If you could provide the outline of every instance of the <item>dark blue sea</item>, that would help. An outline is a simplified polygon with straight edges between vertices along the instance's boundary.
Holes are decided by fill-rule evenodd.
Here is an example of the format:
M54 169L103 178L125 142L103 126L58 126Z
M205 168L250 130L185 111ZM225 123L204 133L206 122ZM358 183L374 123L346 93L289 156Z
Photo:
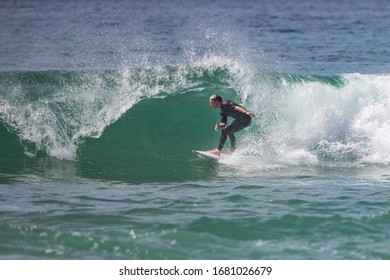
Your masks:
M0 5L0 259L273 259L337 259L390 259L390 5L385 0L308 0L240 1L176 0L60 1L38 0L27 1L1 0ZM197 157L191 150L207 150L216 148L220 134L213 131L220 114L209 106L209 96L215 92L257 114L249 128L236 133L237 151L218 162Z

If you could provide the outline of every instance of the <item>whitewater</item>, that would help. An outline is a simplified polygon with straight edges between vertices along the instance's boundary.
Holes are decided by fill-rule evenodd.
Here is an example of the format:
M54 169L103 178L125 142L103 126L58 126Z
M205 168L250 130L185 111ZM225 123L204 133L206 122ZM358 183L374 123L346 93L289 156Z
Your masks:
M5 27L0 32L0 249L0 259L389 259L390 113L390 92L388 8L380 1L350 3L346 1L260 1L183 1L119 1L114 3L92 0L85 3L76 2L42 5L41 1L23 4L6 1L0 8L1 25ZM208 97L215 92L255 113L251 126L237 133L237 151L217 163L197 157L191 150L208 150L216 147L220 134L214 131L215 122L220 120L219 112L210 109Z

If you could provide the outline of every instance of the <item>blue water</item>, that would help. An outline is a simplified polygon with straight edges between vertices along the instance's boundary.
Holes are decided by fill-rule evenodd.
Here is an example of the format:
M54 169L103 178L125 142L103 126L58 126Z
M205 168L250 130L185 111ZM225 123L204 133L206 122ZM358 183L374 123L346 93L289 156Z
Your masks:
M286 1L177 1L50 1L36 0L27 2L1 1L0 9L0 259L390 259L390 119L390 51L389 6L386 1ZM220 114L209 107L207 98L215 92L237 102L256 114L251 126L237 133L238 148L235 153L219 162L205 160L192 153L193 149L212 149L218 144L219 134L212 129Z

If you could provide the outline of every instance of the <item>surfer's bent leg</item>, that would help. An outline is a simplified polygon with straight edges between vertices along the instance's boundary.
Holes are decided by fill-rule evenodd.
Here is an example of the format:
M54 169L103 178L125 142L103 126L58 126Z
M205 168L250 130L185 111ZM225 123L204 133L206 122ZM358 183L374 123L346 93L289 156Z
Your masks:
M226 141L228 133L227 135L227 132L225 127L223 130L222 128L222 131L218 147L218 150L221 151Z
M235 119L230 125L229 125L222 130L222 135L221 133L220 141L218 146L218 150L221 151L228 137L228 135L231 143L231 151L234 151L236 146L235 143L236 143L234 133L250 125L251 121L250 117L246 118Z
M232 153L234 151L236 146L236 142L234 133L231 133L228 135L230 140L231 145L231 149Z

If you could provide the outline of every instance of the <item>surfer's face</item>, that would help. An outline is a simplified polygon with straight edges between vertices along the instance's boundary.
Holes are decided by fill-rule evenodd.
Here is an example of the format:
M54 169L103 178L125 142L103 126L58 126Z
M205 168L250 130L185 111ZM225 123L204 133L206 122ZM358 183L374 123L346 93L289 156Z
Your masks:
M214 109L218 108L219 106L218 107L219 103L218 100L210 98L209 100L210 104L210 106Z

